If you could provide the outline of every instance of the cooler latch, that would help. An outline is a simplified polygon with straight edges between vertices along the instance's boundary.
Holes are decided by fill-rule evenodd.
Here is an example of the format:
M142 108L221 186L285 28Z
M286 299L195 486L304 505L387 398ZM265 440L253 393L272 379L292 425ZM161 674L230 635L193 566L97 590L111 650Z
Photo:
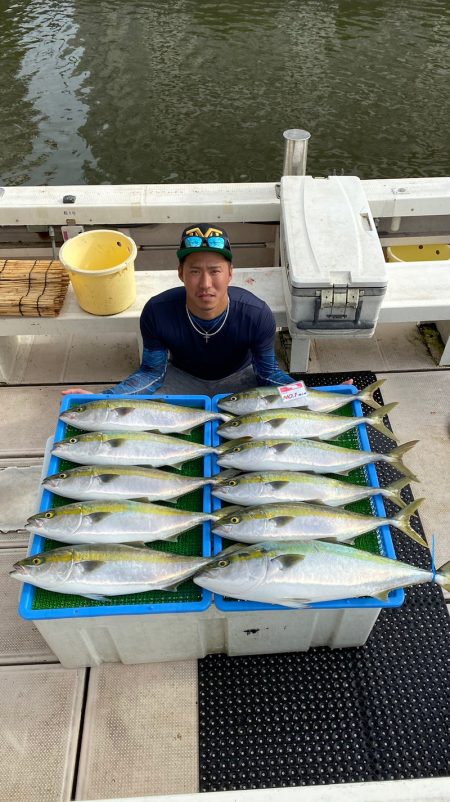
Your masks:
M360 289L345 287L337 287L333 286L330 288L320 290L320 310L326 310L323 315L318 316L323 317L336 319L355 318L355 311L350 311L358 308L360 300Z

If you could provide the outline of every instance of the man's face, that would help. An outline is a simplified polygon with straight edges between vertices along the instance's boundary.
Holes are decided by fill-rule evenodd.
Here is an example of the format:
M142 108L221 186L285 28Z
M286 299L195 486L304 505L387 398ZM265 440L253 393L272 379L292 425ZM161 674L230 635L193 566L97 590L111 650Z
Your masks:
M232 277L232 265L220 253L205 251L196 253L192 253L187 256L178 271L179 277L185 286L188 306L191 312L206 319L210 319L218 315L226 308L228 300L227 289Z

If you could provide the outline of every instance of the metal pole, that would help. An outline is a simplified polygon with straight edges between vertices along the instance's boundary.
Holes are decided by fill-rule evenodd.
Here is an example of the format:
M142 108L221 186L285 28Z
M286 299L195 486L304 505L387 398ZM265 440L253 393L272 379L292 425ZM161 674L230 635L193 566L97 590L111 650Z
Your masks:
M285 150L283 171L283 175L295 175L300 176L306 174L306 168L308 141L311 135L308 131L301 129L289 129L283 132L283 136L285 139Z

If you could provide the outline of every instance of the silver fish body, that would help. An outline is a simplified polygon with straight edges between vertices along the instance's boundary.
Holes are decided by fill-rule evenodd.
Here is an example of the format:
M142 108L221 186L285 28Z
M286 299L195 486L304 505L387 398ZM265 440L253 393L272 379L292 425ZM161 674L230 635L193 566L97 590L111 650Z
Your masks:
M399 493L409 481L407 479L394 483L387 488L372 488L316 474L291 471L261 471L242 474L231 478L225 477L220 481L220 474L212 493L215 497L233 504L248 506L286 502L312 502L336 506L341 506L379 494L391 499L401 507L405 505Z
M214 452L213 448L171 436L145 432L124 433L120 432L96 432L77 435L55 443L51 453L61 458L87 465L148 465L154 467L166 465L177 466L185 462Z
M418 442L416 440L393 449L389 454L350 449L317 440L278 438L261 440L252 440L248 442L230 441L219 446L216 450L219 454L218 461L219 466L236 468L243 471L280 470L311 471L315 473L345 473L355 468L372 463L383 461L393 465L406 476L417 481L414 476L401 461L401 456Z
M277 387L262 387L228 395L219 401L220 408L234 415L244 415L259 411L278 408L282 409L303 407L318 412L331 412L355 400L363 401L371 407L376 408L380 406L372 397L373 392L381 386L385 380L379 380L356 394L333 392L307 389L307 394L291 400L287 402L282 399Z
M258 412L236 418L221 424L218 428L218 435L230 439L245 437L260 439L274 437L331 439L364 423L370 424L386 436L393 438L393 433L383 424L383 416L387 415L397 404L393 403L379 409L364 417L350 417L317 412L306 409L276 409Z
M339 507L331 508L327 506L301 502L273 504L241 508L221 517L213 526L213 533L241 542L255 544L264 540L276 541L328 539L338 542L347 542L362 534L372 531L382 525L393 525L424 546L428 545L410 526L409 519L416 511L424 499L417 499L392 518L384 518L352 512Z
M180 433L188 431L211 420L228 420L230 416L156 400L132 399L110 399L97 400L80 404L73 407L60 415L61 420L70 425L82 430L91 431L125 431L129 432L140 431L154 431L162 433Z
M156 590L174 590L180 584L192 576L201 568L208 564L210 558L195 557L127 545L102 545L96 544L83 546L78 545L59 548L28 557L16 563L10 573L13 578L49 590L65 594L77 594L97 598Z
M128 466L118 467L110 465L106 466L83 466L64 471L45 478L42 483L45 488L51 492L67 498L78 500L108 500L115 501L137 499L148 501L159 501L172 500L203 487L213 480L205 478L182 475L154 468Z
M26 529L65 543L89 544L96 543L122 543L138 541L149 542L156 540L175 539L181 533L204 522L213 519L213 515L197 512L192 512L156 504L130 501L89 501L69 504L42 512L32 516L27 520Z
M432 572L344 545L321 541L297 542L269 542L248 546L244 546L224 552L193 578L195 583L216 593L243 600L267 603L297 608L307 607L311 603L367 596L384 599L390 590L431 581L433 577ZM450 588L450 561L437 574L435 580L442 587Z

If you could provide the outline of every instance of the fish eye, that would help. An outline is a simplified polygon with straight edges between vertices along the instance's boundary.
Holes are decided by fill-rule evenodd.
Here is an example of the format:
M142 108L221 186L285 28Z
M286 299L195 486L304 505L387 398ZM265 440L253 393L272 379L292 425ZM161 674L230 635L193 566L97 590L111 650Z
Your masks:
M240 518L238 516L234 516L230 518L230 522L233 524L236 524L240 522Z
M76 407L75 411L77 412L81 412L85 411L86 407L82 405L77 407Z
M233 402L238 400L236 395L232 395L234 396L231 396L229 400Z
M63 479L67 478L67 474L65 473L60 473L58 478Z
M42 559L38 557L34 557L32 560L32 564L34 565L38 565L42 564Z
M73 437L69 439L69 443L73 444L77 442L77 438Z
M44 517L48 519L52 518L54 517L54 513L51 511L47 511L49 512L46 512Z
M233 487L238 485L238 480L234 479L228 481L227 485Z
M229 565L230 561L225 559L223 560L221 560L217 563L218 567L222 567L220 568L226 567Z
M232 451L236 453L241 451L241 447L239 446L237 446L233 448Z
M233 427L237 427L240 426L240 421L234 421L229 424Z

